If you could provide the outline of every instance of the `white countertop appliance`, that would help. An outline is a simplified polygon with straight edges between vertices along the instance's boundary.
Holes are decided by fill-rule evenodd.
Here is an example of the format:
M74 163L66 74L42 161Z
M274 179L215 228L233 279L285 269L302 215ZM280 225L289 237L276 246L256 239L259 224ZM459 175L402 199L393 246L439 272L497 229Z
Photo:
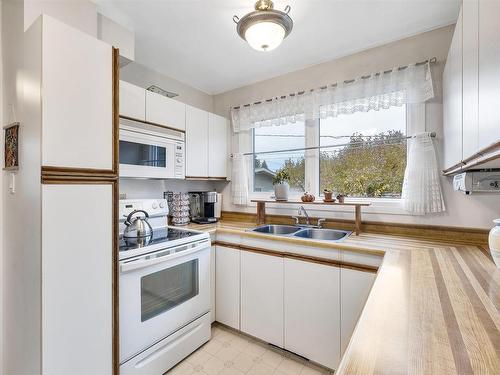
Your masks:
M183 132L160 126L141 122L128 119L120 118L119 143L120 177L147 178L160 178L181 179L185 179L185 136Z
M470 171L461 173L454 176L453 183L454 190L462 192L466 195L480 193L500 193L500 170L492 170L490 171Z
M125 375L156 375L164 373L210 339L210 239L209 234L190 230L175 228L167 226L168 207L166 199L153 200L120 200L119 208L120 214L119 279L120 345L120 374ZM132 211L137 211L131 217L140 216L145 219L144 211L148 213L148 222L152 229L152 235L139 241L123 236L126 226L125 221Z

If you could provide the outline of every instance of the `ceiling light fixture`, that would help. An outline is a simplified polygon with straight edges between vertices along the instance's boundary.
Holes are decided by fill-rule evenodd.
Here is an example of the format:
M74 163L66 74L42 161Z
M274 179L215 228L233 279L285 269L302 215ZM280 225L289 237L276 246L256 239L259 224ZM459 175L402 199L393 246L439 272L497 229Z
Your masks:
M237 31L240 37L248 42L251 47L259 51L263 51L267 52L277 48L290 33L293 27L293 22L291 18L288 14L290 11L290 6L286 6L284 11L274 10L274 3L270 0L260 0L255 3L255 11L249 13L240 19L237 15L233 16L233 20L237 25Z

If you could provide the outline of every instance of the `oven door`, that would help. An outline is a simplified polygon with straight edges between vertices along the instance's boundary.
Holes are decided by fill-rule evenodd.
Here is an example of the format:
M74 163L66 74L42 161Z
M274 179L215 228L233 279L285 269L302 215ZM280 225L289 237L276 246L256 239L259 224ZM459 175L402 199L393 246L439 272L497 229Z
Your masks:
M164 178L176 178L175 161L175 157L176 141L169 139L123 129L120 129L119 155L120 163L120 177Z
M122 363L206 313L210 310L210 241L202 241L179 246L172 249L164 250L130 259L120 262L120 363Z

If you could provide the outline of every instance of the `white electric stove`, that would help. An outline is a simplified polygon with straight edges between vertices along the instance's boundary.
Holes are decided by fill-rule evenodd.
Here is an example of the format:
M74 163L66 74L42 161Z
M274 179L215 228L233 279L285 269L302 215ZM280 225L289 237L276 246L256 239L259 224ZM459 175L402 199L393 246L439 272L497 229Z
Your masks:
M164 373L210 339L210 238L207 233L167 226L168 210L167 201L162 199L156 200L120 200L120 239L119 256L120 278L120 374L125 375L156 375ZM134 210L143 210L149 213L149 222L153 229L153 235L149 238L138 241L122 238L125 218Z

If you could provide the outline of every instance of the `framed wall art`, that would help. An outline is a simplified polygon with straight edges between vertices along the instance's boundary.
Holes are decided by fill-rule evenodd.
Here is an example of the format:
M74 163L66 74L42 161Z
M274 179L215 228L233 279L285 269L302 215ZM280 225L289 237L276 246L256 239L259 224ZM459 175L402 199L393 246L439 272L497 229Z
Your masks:
M20 122L16 122L8 125L4 127L4 170L15 170L19 169L19 128Z

